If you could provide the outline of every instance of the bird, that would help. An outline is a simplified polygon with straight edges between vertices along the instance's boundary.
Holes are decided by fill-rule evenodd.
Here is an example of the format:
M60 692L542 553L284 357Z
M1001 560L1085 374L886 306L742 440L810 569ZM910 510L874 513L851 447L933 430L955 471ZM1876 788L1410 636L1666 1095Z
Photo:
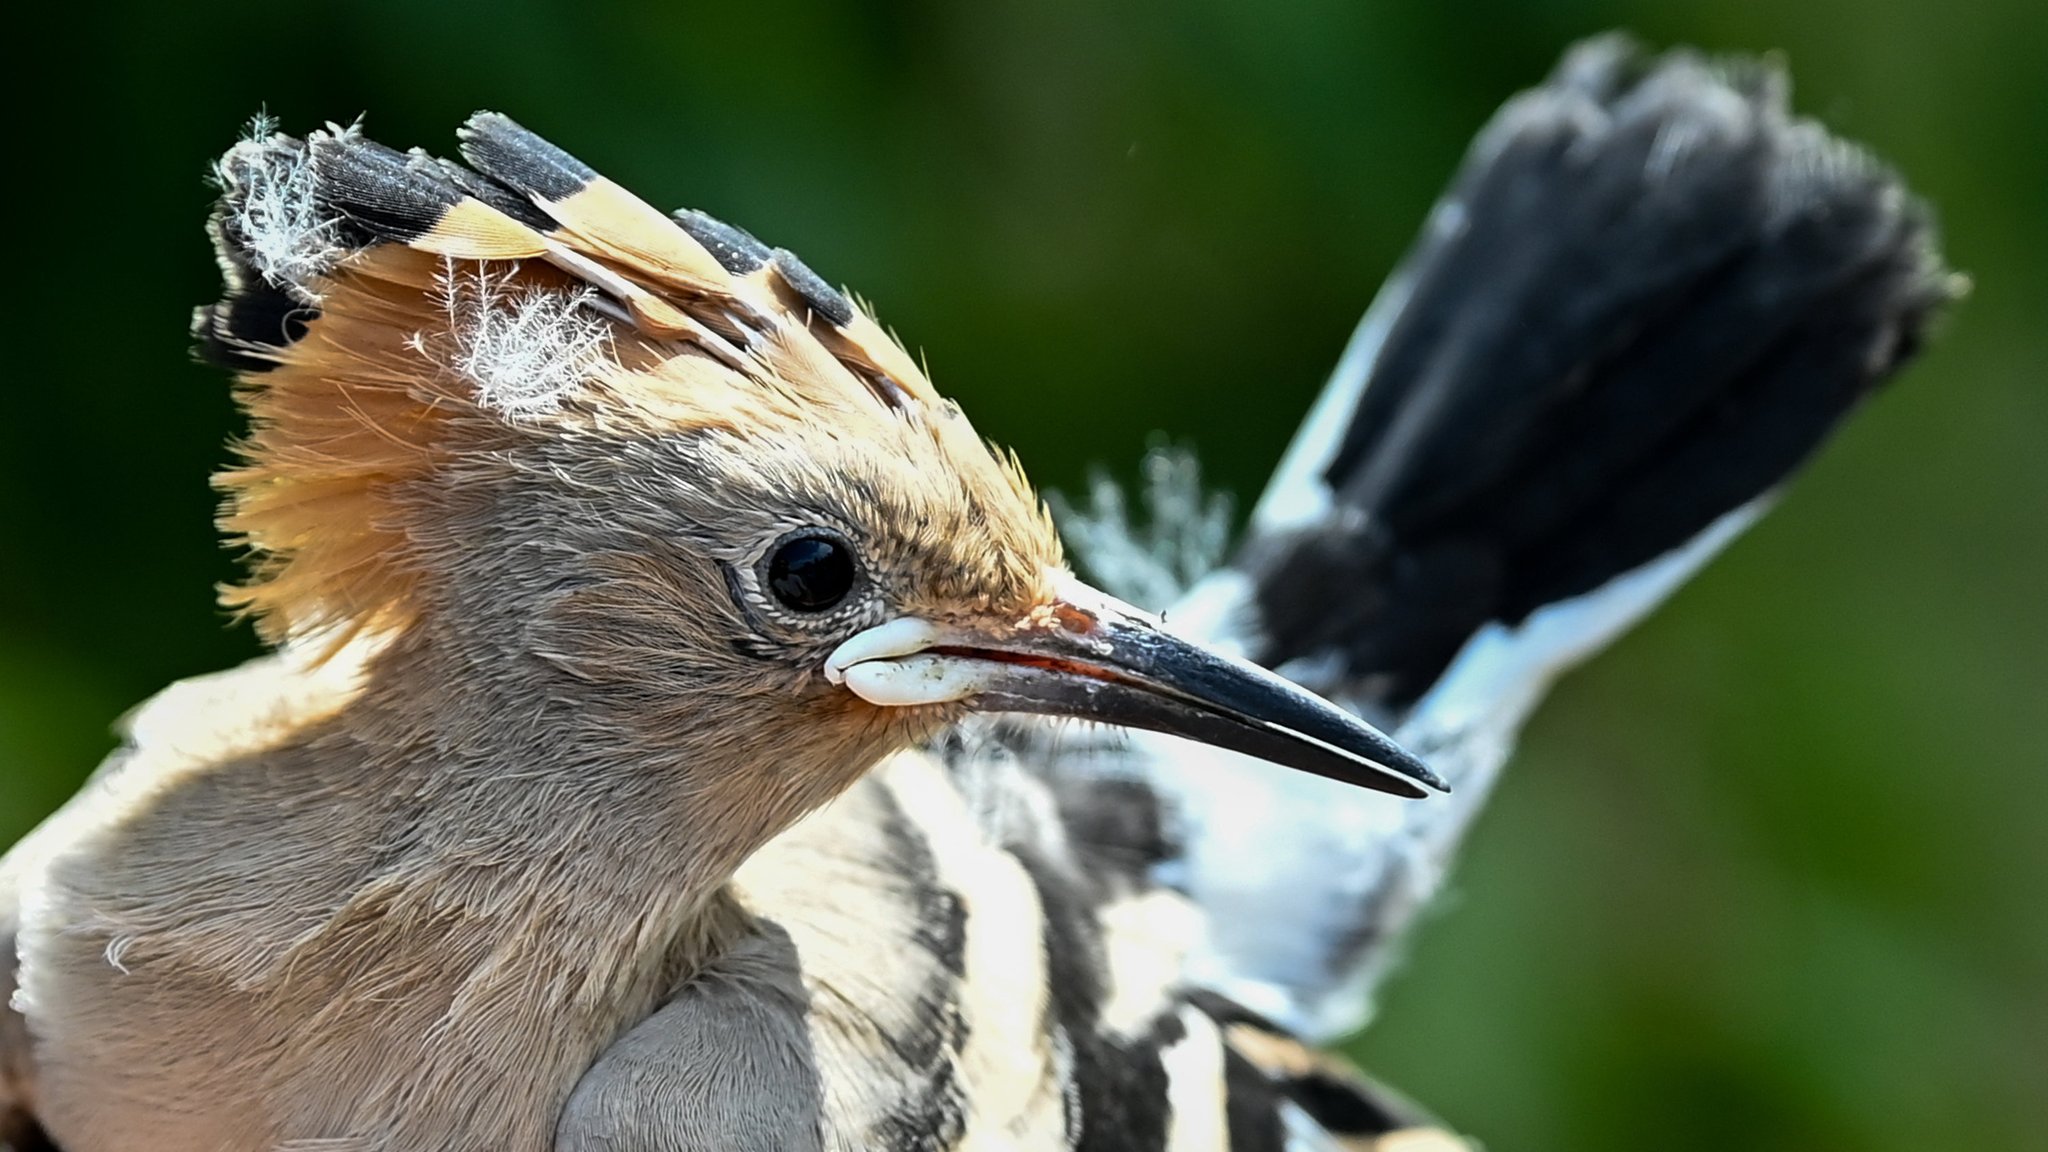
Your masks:
M1075 514L1076 565L1016 458L988 444L870 312L787 251L693 209L664 213L505 116L480 112L461 128L459 162L380 146L356 123L290 136L261 121L216 164L222 299L195 314L199 354L232 372L250 430L223 474L221 529L250 556L248 579L222 593L273 649L242 667L171 685L125 721L123 746L0 867L0 1138L18 1149L113 1150L1277 1149L1424 1152L1468 1148L1452 1127L1317 1046L1354 1027L1551 679L1625 630L1757 517L1834 427L1909 358L1961 282L1943 266L1930 212L1889 168L1791 111L1777 66L1593 39L1493 118L1355 335L1227 561L1182 573L1115 516Z

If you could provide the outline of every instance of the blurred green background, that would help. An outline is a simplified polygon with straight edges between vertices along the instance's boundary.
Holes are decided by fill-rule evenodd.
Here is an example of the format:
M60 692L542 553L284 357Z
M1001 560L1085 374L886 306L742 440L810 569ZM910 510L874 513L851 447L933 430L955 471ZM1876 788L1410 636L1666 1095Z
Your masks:
M240 660L255 644L213 607L210 586L232 570L211 536L209 474L233 425L224 379L187 358L186 315L217 286L204 238L204 167L261 105L295 130L366 111L380 140L448 150L454 125L480 105L508 111L659 204L700 206L788 247L872 298L988 433L1016 446L1041 482L1076 490L1091 462L1129 474L1154 429L1198 445L1214 481L1253 495L1361 310L1485 116L1582 34L1625 26L1657 43L1785 52L1803 108L1892 159L1942 210L1952 259L1976 284L1930 353L1837 439L1778 512L1621 648L1567 683L1539 720L1460 877L1357 1053L1499 1151L2048 1149L2048 263L2048 8L2038 0L1422 3L1043 0L581 4L505 0L480 8L373 0L338 6L126 3L17 11L14 24L17 350L0 444L0 844L58 804L111 743L111 719L166 681Z

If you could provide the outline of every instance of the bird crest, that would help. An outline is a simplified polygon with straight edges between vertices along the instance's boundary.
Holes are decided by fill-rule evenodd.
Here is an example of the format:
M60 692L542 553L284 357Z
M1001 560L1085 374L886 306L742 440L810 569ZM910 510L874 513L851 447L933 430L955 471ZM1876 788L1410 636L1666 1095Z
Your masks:
M477 113L459 131L462 163L381 146L353 125L287 137L263 119L215 165L221 199L209 226L227 284L222 301L199 309L194 326L203 357L236 371L251 430L217 483L226 495L221 527L254 555L252 578L222 594L270 640L403 627L416 611L410 525L423 514L412 481L512 450L530 436L623 440L692 430L725 437L835 440L904 455L976 517L1008 519L1012 538L1027 541L999 583L1022 585L1061 560L1056 536L1013 459L991 449L875 319L791 254L697 211L662 212L501 114Z

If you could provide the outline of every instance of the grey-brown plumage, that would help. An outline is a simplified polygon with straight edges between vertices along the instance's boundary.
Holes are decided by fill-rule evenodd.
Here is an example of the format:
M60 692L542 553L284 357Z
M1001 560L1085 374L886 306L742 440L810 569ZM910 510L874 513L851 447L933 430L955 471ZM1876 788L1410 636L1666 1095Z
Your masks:
M462 129L464 164L383 148L347 127L290 139L261 129L221 160L222 203L212 225L228 287L195 321L202 354L237 373L253 430L224 488L223 527L252 553L252 579L226 594L278 650L241 668L171 686L131 717L122 750L0 866L0 974L16 995L0 1019L0 1137L20 1149L361 1150L1031 1149L1439 1152L1464 1146L1412 1106L1219 989L1215 940L1242 924L1188 876L1190 824L1205 776L1166 786L1188 745L1144 744L1140 771L1112 744L1050 725L1045 716L1148 728L1407 798L1427 795L1437 777L1364 723L1267 672L1208 653L1073 578L1032 491L868 316L789 253L697 212L663 215L504 117L481 113ZM1309 643L1419 652L1407 701L1487 607L1434 618L1311 583L1331 628L1301 626L1308 555L1356 561L1335 529L1321 552L1297 519L1226 574L1263 614L1262 656L1300 658ZM1883 319L1887 352L1737 495L1774 480L1918 336L1937 260L1889 176L1871 176L1901 226L1870 244L1874 275L1780 320ZM1519 246L1514 234L1457 263L1427 245L1415 263L1434 288L1405 346L1427 362L1431 332L1500 320L1487 259L1517 261L1529 284L1615 246L1592 237ZM1346 475L1434 485L1423 463L1484 450L1439 429L1421 454L1388 432L1435 412L1419 384L1357 409L1325 499L1356 495ZM1528 140L1509 118L1460 186L1483 187ZM1552 82L1595 104L1620 98L1584 62L1625 63L1609 46ZM1672 122L1735 95L1717 80L1673 87ZM1488 441L1540 440L1544 422L1496 413ZM1776 435L1768 403L1734 412L1736 440ZM1871 334L1852 323L1806 343L1854 353ZM1476 233L1522 219L1474 201ZM1653 394L1637 373L1610 391L1621 406ZM1751 198L1729 212L1745 228L1777 202ZM1643 165L1610 148L1591 166L1635 173ZM1571 487L1580 471L1560 463L1531 481ZM1646 297L1622 282L1602 299L1625 310ZM1518 204L1567 187L1552 170Z

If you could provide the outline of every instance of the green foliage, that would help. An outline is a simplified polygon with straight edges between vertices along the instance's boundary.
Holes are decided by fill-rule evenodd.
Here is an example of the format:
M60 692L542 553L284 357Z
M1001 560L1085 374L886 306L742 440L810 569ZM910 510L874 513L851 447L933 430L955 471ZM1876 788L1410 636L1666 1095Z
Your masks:
M210 587L232 571L210 536L207 475L232 427L224 380L187 360L186 315L216 287L203 237L204 166L260 106L294 130L364 112L383 141L448 150L454 124L479 105L509 112L662 205L696 205L754 230L871 297L988 433L1016 446L1039 480L1077 491L1091 462L1131 471L1153 430L1199 446L1210 481L1252 496L1364 305L1483 118L1574 38L1612 26L1716 49L1783 49L1807 110L1892 159L1943 212L1952 260L1977 286L1929 354L1832 446L1777 513L1620 650L1568 683L1538 723L1447 903L1357 1053L1503 1151L2048 1148L2041 1086L2048 1083L2048 707L2048 388L2048 11L2036 0L1878 0L1484 3L1011 0L742 4L127 3L35 6L13 16L17 306L0 471L0 843L25 831L93 766L115 714L168 680L236 661L255 646L212 607Z

